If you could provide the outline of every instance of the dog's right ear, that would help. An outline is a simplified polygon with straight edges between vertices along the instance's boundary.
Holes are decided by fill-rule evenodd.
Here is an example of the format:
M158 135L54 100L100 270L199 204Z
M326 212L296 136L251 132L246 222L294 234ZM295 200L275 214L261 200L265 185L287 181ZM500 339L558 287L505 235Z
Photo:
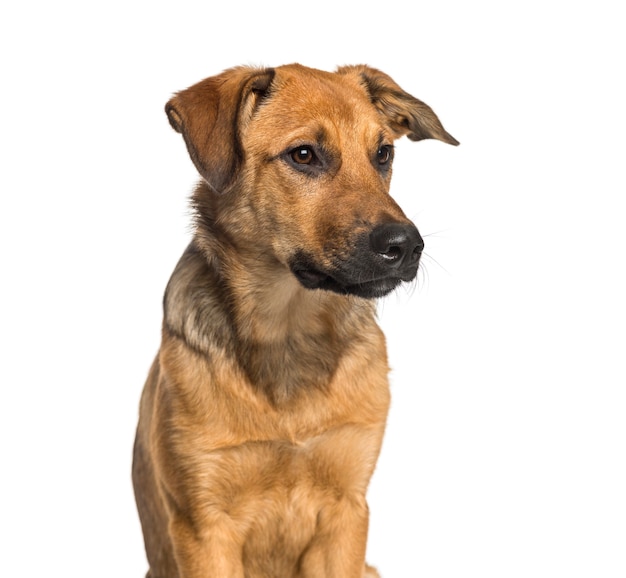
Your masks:
M235 182L235 177L243 159L240 137L260 100L267 95L274 76L274 70L248 67L237 67L225 71L219 75L208 78L176 94L164 107L171 125L175 130L183 135L190 157L201 175L216 192L223 193Z

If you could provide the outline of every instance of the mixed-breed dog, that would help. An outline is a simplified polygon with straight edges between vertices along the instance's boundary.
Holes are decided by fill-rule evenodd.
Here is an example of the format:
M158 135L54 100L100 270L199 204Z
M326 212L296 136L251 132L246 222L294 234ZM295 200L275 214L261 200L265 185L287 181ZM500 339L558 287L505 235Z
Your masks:
M380 451L389 404L388 367L384 336L375 320L375 300L415 277L424 245L418 230L389 195L394 140L405 135L411 140L436 139L454 145L459 143L446 132L432 109L400 88L387 74L367 66L344 66L332 74L295 64L273 68L234 67L178 93L165 106L172 128L182 134L190 156L202 178L192 197L196 232L173 273L165 292L162 343L143 390L133 460L133 481L149 565L148 578L355 578L379 576L365 561L368 524L367 488Z

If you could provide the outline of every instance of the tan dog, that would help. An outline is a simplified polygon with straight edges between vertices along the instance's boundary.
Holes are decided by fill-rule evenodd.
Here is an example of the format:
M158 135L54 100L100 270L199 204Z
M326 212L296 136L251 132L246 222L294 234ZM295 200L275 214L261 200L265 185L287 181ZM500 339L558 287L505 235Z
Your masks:
M171 124L184 138L191 157L203 179L192 196L196 215L195 236L173 273L165 294L162 344L143 391L134 456L133 480L152 578L357 578L379 575L364 563L368 525L366 491L380 450L389 403L388 368L384 338L376 322L374 300L415 277L423 244L420 234L388 194L394 141L403 134L414 140L433 138L457 145L428 106L406 93L386 74L365 66L347 66L333 74L290 64L276 69L234 68L174 95L165 108Z

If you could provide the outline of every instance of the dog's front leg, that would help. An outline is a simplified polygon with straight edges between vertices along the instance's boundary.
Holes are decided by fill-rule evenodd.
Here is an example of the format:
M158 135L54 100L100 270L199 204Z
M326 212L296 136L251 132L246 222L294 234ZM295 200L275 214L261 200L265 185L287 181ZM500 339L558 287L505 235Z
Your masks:
M224 523L216 523L197 531L186 519L172 520L170 531L176 559L179 571L179 578L244 578L244 569L242 564L241 547L236 539L233 531Z
M365 554L367 538L369 514L367 504L364 497L356 498L343 498L331 506L324 508L319 514L316 534L306 551L301 560L300 573L300 578L361 578L378 575L369 573L372 569L365 567Z

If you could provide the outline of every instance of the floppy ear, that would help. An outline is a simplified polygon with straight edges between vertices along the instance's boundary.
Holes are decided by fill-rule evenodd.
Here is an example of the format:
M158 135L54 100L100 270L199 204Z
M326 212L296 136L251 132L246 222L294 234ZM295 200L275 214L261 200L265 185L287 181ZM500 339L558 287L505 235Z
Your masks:
M190 157L201 175L214 190L221 193L234 183L237 171L243 160L243 152L240 145L240 134L251 117L258 102L267 94L274 75L274 69L260 69L248 67L239 67L224 71L219 75L208 78L176 94L164 107L171 125L175 130L183 135Z
M389 126L394 133L396 138L406 135L410 140L436 139L452 145L459 145L458 141L445 130L438 118L430 107L401 89L388 75L376 69L363 65L341 67L336 71L340 74L357 75L361 84L365 87L374 105L386 118Z

